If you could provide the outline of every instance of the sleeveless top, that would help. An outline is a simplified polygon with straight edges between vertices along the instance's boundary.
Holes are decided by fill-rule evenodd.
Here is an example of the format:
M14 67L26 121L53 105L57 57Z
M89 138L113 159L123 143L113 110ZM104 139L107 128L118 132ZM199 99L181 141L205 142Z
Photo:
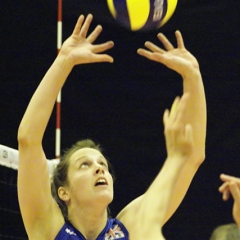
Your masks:
M129 240L129 235L127 230L125 227L119 220L115 219L108 219L107 223L105 227L96 239L97 240L112 240L116 239L123 240ZM65 222L65 223L59 232L55 239L56 240L86 240L84 236L75 228L68 222Z

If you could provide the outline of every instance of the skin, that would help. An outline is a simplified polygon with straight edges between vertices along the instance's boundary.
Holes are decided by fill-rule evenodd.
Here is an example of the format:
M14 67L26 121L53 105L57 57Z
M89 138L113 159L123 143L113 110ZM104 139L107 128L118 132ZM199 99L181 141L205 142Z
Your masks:
M54 239L64 222L61 212L51 195L50 182L46 158L42 146L42 141L45 130L50 117L58 94L72 69L75 65L98 62L113 62L113 58L103 52L113 47L113 42L111 41L99 44L93 44L101 32L103 27L98 26L87 36L88 29L92 20L92 15L88 15L85 20L82 14L78 20L72 34L64 43L57 57L45 75L34 94L31 100L20 124L18 132L19 152L19 165L18 188L18 193L20 208L24 223L29 239ZM82 223L83 227L82 234L89 239L95 239L105 225L107 216L106 203L103 203L97 215L93 214L84 217L84 223L72 222L77 229ZM75 219L81 219L81 211L76 213ZM76 198L74 204L78 201Z
M149 42L145 44L148 50L139 49L137 54L163 64L179 73L183 78L184 92L183 97L175 100L170 112L167 110L164 115L165 136L168 155L163 167L147 191L127 205L116 217L123 222L129 232L131 240L152 239L163 239L161 228L176 210L184 197L193 177L205 156L206 105L203 86L198 64L195 58L185 49L180 32L176 31L176 36L178 47L174 48L164 35L157 35L167 50L164 50ZM113 47L113 41L98 44L94 44L103 27L98 26L88 35L88 31L93 18L91 14L85 18L81 15L78 20L72 34L63 44L57 57L47 72L33 95L18 129L19 157L18 182L18 197L23 220L29 239L54 239L64 223L62 213L51 195L50 182L46 157L43 150L42 143L45 130L53 109L58 94L74 66L88 63L113 62L113 58L103 52ZM59 197L66 202L69 212L69 218L73 226L79 230L87 240L95 239L105 226L107 218L107 207L113 198L112 179L105 164L104 156L96 150L86 148L77 151L71 156L68 173L68 184L58 189ZM106 179L108 184L103 186L94 186L99 177Z
M95 225L99 225L99 218L101 223L100 228L104 228L107 220L106 207L113 199L113 180L111 175L108 170L108 165L106 160L100 152L91 148L84 148L77 151L71 156L68 174L69 185L59 188L59 195L62 200L65 201L68 207L68 215L69 221L73 223L79 229L84 232L89 232L88 234L91 238L91 234L95 229ZM107 183L104 185L96 185L96 183L99 179L104 179ZM82 223L82 218L90 224L86 226ZM88 227L93 225L93 229Z
M72 204L69 204L69 220L74 219L75 212L79 210L79 206L81 206L80 211L86 212L91 210L91 208L97 209L101 209L99 206L103 205L104 206L108 205L113 199L113 180L111 175L108 170L108 166L106 160L100 152L94 149L88 148L84 148L75 152L72 156L70 160L70 164L68 172L68 177L69 185L59 188L59 196L68 204L70 200ZM96 181L103 178L106 184L102 185L96 185ZM105 213L104 208L101 212Z
M187 105L185 115L183 122L192 126L193 130L194 147L192 152L191 161L188 161L183 167L180 174L179 174L173 195L170 201L169 208L166 214L164 222L168 220L176 210L182 201L189 187L191 182L199 167L205 159L206 124L206 104L204 88L198 62L194 56L185 48L184 42L180 31L176 31L175 34L177 43L177 47L174 47L172 43L160 32L157 36L164 47L164 49L149 41L145 42L146 49L141 48L137 50L138 54L150 60L161 63L180 74L183 80L183 94L190 93L190 99Z
M223 182L223 183L219 188L219 192L222 193L222 197L224 201L226 201L232 196L234 201L233 206L232 213L235 221L239 228L240 226L240 178L224 174L222 174L221 173L220 178Z
M170 199L172 198L177 182L176 182L183 167L191 158L194 143L193 142L193 134L191 125L182 123L186 112L186 107L189 102L189 95L184 94L182 98L176 98L172 106L171 111L167 110L164 113L163 119L167 153L167 158L161 170L149 188L144 195L130 203L118 216L125 225L129 226L128 229L130 233L130 240L142 240L146 239L155 240L163 240L165 239L162 233L162 226L163 226L166 213L169 208ZM163 194L155 194L160 192ZM134 218L130 216L134 214ZM136 206L139 209L135 209Z

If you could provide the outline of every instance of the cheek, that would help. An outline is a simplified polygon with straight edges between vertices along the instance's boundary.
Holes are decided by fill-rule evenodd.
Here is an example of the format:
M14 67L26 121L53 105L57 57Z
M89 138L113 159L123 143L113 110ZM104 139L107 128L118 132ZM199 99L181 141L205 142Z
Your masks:
M110 184L109 184L111 187L111 194L112 196L111 197L113 201L114 193L114 184L112 176L110 174Z
M71 176L69 184L70 185L72 190L78 192L80 190L87 189L89 188L89 184L91 184L91 178L86 174L75 173Z
M110 173L109 172L108 182L111 187L113 187L113 179Z

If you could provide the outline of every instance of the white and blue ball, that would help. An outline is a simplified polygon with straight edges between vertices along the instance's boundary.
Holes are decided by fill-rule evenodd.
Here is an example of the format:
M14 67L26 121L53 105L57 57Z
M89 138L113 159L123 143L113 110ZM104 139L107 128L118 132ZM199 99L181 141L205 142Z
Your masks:
M157 29L164 25L172 16L176 8L178 0L107 0L108 7L112 15L116 20L119 24L127 28L132 31L137 31L141 30L141 31Z

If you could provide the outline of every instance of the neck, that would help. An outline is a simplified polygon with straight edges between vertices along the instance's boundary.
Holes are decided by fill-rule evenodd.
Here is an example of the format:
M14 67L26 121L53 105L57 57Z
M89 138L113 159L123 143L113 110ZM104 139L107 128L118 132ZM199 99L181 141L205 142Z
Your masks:
M89 207L83 207L69 210L69 213L68 218L72 225L88 240L95 240L104 228L106 226L107 218L108 218L107 213L107 209L105 208L100 209L92 206L91 207L87 206Z

